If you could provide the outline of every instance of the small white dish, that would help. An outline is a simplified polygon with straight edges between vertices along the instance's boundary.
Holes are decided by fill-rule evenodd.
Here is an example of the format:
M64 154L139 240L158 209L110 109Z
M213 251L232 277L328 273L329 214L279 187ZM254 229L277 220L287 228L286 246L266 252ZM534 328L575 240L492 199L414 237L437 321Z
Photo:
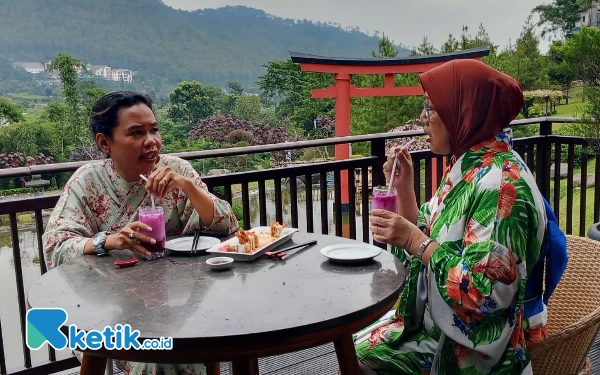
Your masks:
M172 239L166 242L165 248L170 251L180 253L191 253L193 241L193 236L183 236L176 238ZM217 238L208 236L199 236L196 248L196 252L205 252L205 250L220 244L221 240Z
M328 258L331 261L343 263L353 263L364 262L374 258L382 253L382 249L372 245L364 243L363 244L343 243L344 244L339 244L327 246L321 249L321 254Z
M230 257L216 257L206 260L206 264L208 265L210 269L217 270L223 270L227 269L231 267L234 261L234 259Z

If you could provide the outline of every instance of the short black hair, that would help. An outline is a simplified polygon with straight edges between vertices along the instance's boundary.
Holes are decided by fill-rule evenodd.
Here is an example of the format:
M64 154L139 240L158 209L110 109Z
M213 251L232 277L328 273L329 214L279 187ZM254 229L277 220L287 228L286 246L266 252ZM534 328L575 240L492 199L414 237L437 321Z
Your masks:
M113 129L117 124L119 110L125 108L129 108L137 104L145 104L153 111L152 100L148 95L132 91L122 90L108 93L97 100L93 107L88 120L88 126L94 140L96 139L96 134L100 133L112 138L112 133Z

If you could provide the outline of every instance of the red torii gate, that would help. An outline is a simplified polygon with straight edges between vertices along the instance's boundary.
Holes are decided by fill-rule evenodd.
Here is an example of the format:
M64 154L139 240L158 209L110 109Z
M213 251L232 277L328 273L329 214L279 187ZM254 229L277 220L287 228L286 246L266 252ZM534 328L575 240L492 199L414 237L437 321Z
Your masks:
M479 60L490 53L490 46L483 46L458 52L424 56L389 58L349 58L327 57L294 52L290 52L291 60L296 63L300 63L301 71L323 73L333 73L335 78L335 84L329 88L312 90L312 98L336 98L335 133L336 137L350 136L350 97L371 97L423 95L422 86L394 86L394 74L420 73L430 70L448 61L456 59L475 59ZM384 74L384 87L370 88L358 88L350 83L353 74ZM341 177L342 207L347 206L349 198L347 171L342 171ZM349 159L350 154L349 144L339 144L335 146L335 160ZM437 168L435 158L432 162L434 176Z

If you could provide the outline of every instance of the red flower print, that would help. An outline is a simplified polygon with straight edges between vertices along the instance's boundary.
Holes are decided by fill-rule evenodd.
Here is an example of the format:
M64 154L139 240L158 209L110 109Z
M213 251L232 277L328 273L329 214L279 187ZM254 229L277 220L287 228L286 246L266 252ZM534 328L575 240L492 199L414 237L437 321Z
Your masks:
M511 342L512 348L516 351L520 345L522 348L525 342L525 339L522 327L522 323L523 311L520 311L517 316L516 322L511 336Z
M470 356L472 351L469 349L455 342L453 343L454 353L456 357L458 368L465 368L469 366L470 364Z
M483 150L483 148L489 145L490 145L491 141L490 139L487 139L473 146L471 149L475 151L479 151Z
M491 281L497 281L503 284L508 285L512 284L517 279L517 268L516 263L513 259L513 253L509 250L508 255L499 257L491 253L487 256L475 264L472 268L472 272L477 273L482 273Z
M465 228L464 245L465 247L477 242L478 242L478 237L474 230L477 223L472 217L467 223L466 230Z
M471 309L467 309L463 307L456 305L455 304L452 308L458 315L463 322L468 323L476 323L482 320L483 319L483 315Z
M448 178L444 186L439 195L438 200L438 205L441 204L444 199L452 189L453 187L453 183L450 178Z
M547 338L547 326L542 324L541 325L524 330L524 336L526 343L528 347L532 347L541 342Z
M368 349L371 350L371 349L382 341L382 337L383 333L389 328L387 326L383 326L374 330L371 334L368 340L370 343L370 345Z
M448 296L454 301L459 303L467 309L475 310L485 299L482 295L473 285L468 275L463 275L462 268L460 265L450 269L448 275L448 280L446 286Z
M509 150L509 145L503 142L496 142L498 141L494 142L490 145L490 151L496 153L501 152L505 152Z
M391 322L390 328L402 328L404 327L404 323L403 318L402 316L397 316L392 323Z
M501 185L499 194L499 198L498 209L497 214L498 218L505 218L510 216L512 208L516 201L517 190L514 185L510 182L506 182Z
M463 179L469 183L473 182L481 170L486 168L490 165L491 165L493 161L493 157L485 157L480 161L472 168L468 171L467 171L463 177Z
M519 180L520 178L520 167L518 163L508 162L510 161L506 160L503 163L502 171L503 177L507 177L513 180Z

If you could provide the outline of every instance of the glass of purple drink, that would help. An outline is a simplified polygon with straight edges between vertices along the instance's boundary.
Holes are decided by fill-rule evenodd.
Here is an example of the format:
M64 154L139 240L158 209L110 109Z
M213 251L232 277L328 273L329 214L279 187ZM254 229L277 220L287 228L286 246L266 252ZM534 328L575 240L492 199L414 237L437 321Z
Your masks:
M141 207L139 210L139 221L153 228L152 231L139 230L141 233L153 238L156 240L156 244L146 243L141 243L151 254L145 258L149 260L161 258L164 254L165 250L166 237L165 228L165 221L163 208L159 206L153 207Z
M395 188L387 189L389 188L384 186L382 187L374 187L372 193L372 202L371 209L381 209L397 213L397 192Z

